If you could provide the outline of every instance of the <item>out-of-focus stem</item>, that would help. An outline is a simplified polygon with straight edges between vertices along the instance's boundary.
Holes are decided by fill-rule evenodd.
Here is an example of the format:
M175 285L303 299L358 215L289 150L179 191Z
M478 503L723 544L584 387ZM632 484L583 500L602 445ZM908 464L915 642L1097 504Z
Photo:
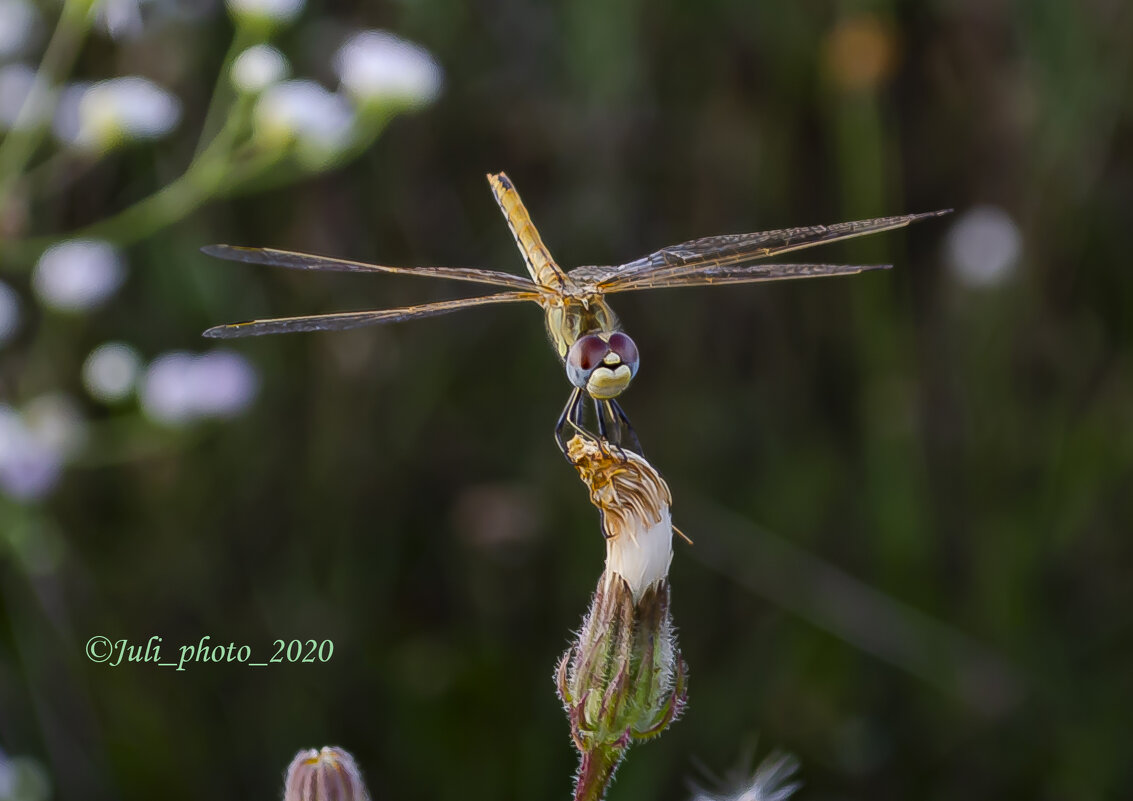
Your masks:
M250 101L241 99L230 111L225 125L205 150L200 153L181 176L151 195L110 217L68 234L68 238L82 237L101 238L122 245L132 244L186 217L214 196L232 191L233 185L269 168L276 158L250 155L251 170L245 172L230 162L234 143L246 127ZM24 260L30 260L58 240L54 236L26 241L12 249Z
M221 109L227 106L233 96L231 81L231 67L237 56L245 49L255 43L256 37L244 26L238 24L231 43L226 53L211 96L194 156L195 159L208 148L215 139L209 139L217 129L217 138L223 134L223 126L218 122Z
M3 205L39 145L48 127L46 120L37 119L55 86L69 74L90 26L92 0L66 0L55 28L46 48L30 90L19 111L9 133L0 144L0 205Z

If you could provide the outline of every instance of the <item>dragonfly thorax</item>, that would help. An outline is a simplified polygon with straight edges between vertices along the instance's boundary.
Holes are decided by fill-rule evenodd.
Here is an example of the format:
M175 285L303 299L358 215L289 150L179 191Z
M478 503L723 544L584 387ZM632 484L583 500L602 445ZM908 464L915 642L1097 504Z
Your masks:
M566 359L569 348L582 337L592 333L603 333L610 334L618 330L620 326L616 315L600 295L555 295L545 299L543 303L548 334L560 357Z

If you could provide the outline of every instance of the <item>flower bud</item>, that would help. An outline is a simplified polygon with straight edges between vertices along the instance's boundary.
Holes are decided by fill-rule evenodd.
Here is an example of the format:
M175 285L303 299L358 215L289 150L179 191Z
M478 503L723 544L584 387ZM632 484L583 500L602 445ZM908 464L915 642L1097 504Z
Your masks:
M576 799L600 798L630 743L658 735L679 715L686 701L686 668L677 646L669 609L670 593L667 574L671 556L672 531L669 488L653 467L636 453L612 451L607 444L575 436L568 444L568 456L591 492L591 500L602 512L602 526L607 542L607 563L576 641L561 659L557 673L558 692L570 719L573 740L582 760L576 780Z
M336 747L325 747L320 750L311 749L298 752L288 768L285 779L284 801L369 801L369 795L361 774L351 754L343 749Z

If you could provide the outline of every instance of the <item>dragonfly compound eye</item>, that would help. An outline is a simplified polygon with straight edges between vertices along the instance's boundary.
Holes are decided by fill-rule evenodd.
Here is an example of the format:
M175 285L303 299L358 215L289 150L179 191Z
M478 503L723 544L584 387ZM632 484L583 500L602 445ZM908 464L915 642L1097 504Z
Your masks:
M566 359L566 369L570 380L573 385L579 387L585 387L592 371L603 364L603 360L610 351L609 345L597 335L590 334L580 338L571 345L568 351Z
M629 336L621 332L616 332L609 337L608 348L618 356L622 364L628 365L634 377L638 371L639 361L639 354L636 345Z

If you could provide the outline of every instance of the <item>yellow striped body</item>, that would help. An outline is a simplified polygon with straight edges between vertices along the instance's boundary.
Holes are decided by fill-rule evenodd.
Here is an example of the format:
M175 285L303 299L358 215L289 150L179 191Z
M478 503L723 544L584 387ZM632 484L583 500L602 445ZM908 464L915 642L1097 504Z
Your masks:
M518 193L506 175L502 173L487 176L497 202L505 216L512 233L522 252L531 277L539 285L560 292L564 291L571 282L557 265L544 244L527 211Z

